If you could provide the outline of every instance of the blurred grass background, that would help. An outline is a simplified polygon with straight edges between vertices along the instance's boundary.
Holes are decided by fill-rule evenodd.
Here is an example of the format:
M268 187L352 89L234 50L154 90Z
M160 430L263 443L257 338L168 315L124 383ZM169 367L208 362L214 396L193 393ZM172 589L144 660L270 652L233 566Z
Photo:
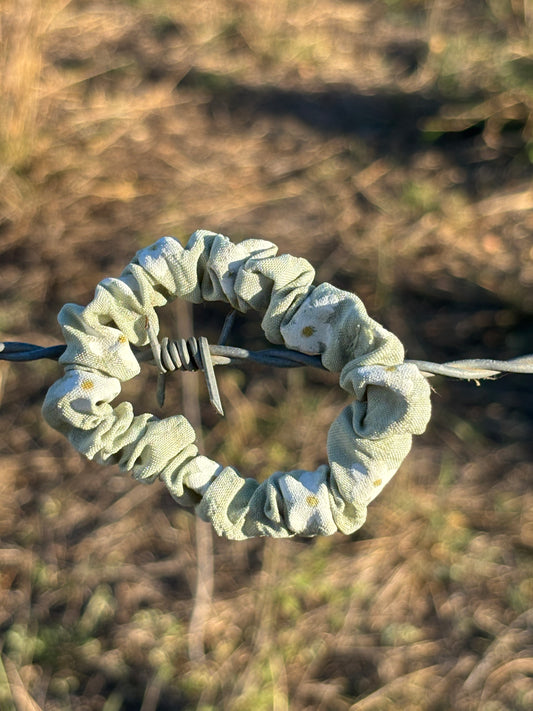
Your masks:
M0 0L0 337L49 345L62 339L55 316L65 302L88 303L98 281L119 272L137 250L165 233L184 241L196 227L220 231L238 241L250 235L269 239L316 266L317 280L358 292L371 314L401 337L411 358L513 357L533 350L533 6L530 0ZM366 527L350 538L233 543L212 538L157 485L144 488L111 468L99 468L81 458L40 417L43 394L59 373L57 363L0 364L0 708L7 711L384 711L403 707L416 710L525 711L533 707L533 378L511 375L479 386L434 379L434 417L395 479L371 507ZM314 468L325 461L326 430L345 402L334 377L312 372L220 371L226 419L216 419L202 401L204 453L262 479L277 469ZM185 376L176 376L169 389L164 413L155 410L154 373L145 373L123 389L139 410L167 414L181 410L181 389ZM215 339L224 311L215 307L195 309L196 332ZM256 345L260 329L256 320L235 329L236 345ZM183 335L177 331L175 310L165 312L167 334Z

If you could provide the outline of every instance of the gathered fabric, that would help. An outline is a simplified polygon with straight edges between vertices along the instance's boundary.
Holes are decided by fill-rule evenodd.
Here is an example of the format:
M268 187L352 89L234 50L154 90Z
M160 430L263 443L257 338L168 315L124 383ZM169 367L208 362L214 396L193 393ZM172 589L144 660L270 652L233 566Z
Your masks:
M172 237L164 237L138 253L118 278L107 278L98 284L93 300L85 307L67 303L57 316L68 346L60 359L66 373L48 389L42 411L48 423L66 436L78 451L101 464L115 464L141 482L163 481L178 504L193 508L202 519L211 522L217 534L231 538L313 536L355 532L365 521L368 506L396 472L412 446L412 435L424 432L431 413L429 383L414 364L404 363L404 349L398 338L369 317L359 297L328 284L313 285L315 272L307 260L284 254L278 256L276 244L252 238L236 244L221 234L200 230L194 233L185 247ZM193 303L223 301L242 314L251 309L262 314L262 328L268 341L303 353L320 356L324 368L339 374L339 384L353 399L332 424L327 435L327 463L310 472L302 469L274 473L261 484L252 478L243 478L233 466L224 466L198 453L193 426L181 415L159 419L148 413L135 415L131 403L110 404L121 392L121 383L136 376L141 369L131 346L142 347L148 344L147 324L158 334L159 326L156 310L177 297Z

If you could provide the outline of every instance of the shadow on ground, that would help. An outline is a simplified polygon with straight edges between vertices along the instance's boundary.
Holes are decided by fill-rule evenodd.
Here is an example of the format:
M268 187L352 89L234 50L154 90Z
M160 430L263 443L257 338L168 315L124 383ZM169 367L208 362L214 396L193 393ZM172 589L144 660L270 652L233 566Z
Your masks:
M488 151L482 137L491 114L457 124L443 122L439 130L434 122L451 103L456 114L490 98L479 91L452 102L435 87L411 93L382 89L370 94L359 93L356 87L348 85L327 85L317 90L289 89L274 86L252 86L238 83L225 76L191 69L178 86L195 90L207 90L210 97L204 106L211 117L224 112L244 131L263 116L274 117L280 120L293 119L328 137L336 135L354 136L372 150L376 156L391 156L405 164L409 164L416 153L430 149L442 152L449 161L461 166L467 173L466 188L475 193L481 168L489 162L493 186L484 175L483 187L493 187L501 184L502 179L514 179L531 169L526 153L527 144L524 132L528 118L525 111L523 118L503 120L499 126L499 149Z

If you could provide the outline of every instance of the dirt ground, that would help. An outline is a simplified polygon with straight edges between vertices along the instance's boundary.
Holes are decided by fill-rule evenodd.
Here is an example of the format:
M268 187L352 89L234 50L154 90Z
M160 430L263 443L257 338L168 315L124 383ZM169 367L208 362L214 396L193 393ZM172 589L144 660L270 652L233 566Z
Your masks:
M371 315L400 337L410 358L439 362L468 357L510 358L533 352L533 10L528 0L229 0L17 0L0 0L0 338L50 345L63 341L56 314L66 302L87 304L101 278L118 275L138 249L169 233L184 243L196 228L212 229L238 241L251 236L272 240L284 251L311 261L317 279L359 294ZM533 707L533 375L509 375L480 384L433 378L433 419L392 482L371 506L365 526L354 535L313 539L226 541L174 504L160 483L143 487L115 469L88 462L43 421L40 409L46 391L62 371L56 362L0 363L0 700L1 711L248 711L527 710ZM276 470L317 467L326 461L326 430L347 401L336 376L306 369L291 372L257 367L218 370L226 418L213 415L197 376L175 375L162 413L155 403L155 373L148 368L122 390L137 410L164 416L180 411L193 382L200 385L204 453L261 480ZM195 332L215 342L226 311L218 305L194 307ZM259 320L240 319L231 337L235 346L262 347ZM167 334L178 336L187 314L172 305L161 315Z

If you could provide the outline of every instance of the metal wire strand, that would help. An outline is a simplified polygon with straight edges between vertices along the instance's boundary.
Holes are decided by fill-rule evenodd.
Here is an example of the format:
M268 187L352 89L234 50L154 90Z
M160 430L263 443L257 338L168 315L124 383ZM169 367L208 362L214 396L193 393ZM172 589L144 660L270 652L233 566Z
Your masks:
M16 362L32 361L42 359L50 359L57 360L62 355L66 348L64 344L48 347L43 347L22 342L0 342L0 360Z
M416 365L425 375L440 375L459 379L472 380L491 379L503 373L533 374L533 353L509 360L481 359L471 359L448 362L440 364L421 360L408 360L404 362ZM238 365L250 362L277 367L290 367L309 366L323 368L320 356L309 355L283 348L279 348L253 351L242 348L218 345L209 345L209 351L213 365ZM185 339L170 340L165 338L159 343L156 338L154 348L149 350L132 348L139 362L153 362L162 372L199 370L203 369L203 365L197 362L198 353L188 341L193 341L197 343L199 339ZM0 342L0 360L19 362L30 361L47 358L57 360L66 349L65 345L42 347L32 344L17 342Z
M422 373L428 375L442 375L459 379L472 380L491 379L503 373L512 373L533 374L533 355L527 355L510 360L478 359L461 360L440 364L424 361L413 360L407 361L417 366Z
M146 328L154 361L159 371L156 396L159 406L163 407L165 399L166 379L166 374L177 370L184 371L203 371L205 376L209 399L215 409L220 415L224 413L207 338L203 337L190 337L186 340L181 338L174 340L170 340L166 337L159 342L153 325L148 322Z

